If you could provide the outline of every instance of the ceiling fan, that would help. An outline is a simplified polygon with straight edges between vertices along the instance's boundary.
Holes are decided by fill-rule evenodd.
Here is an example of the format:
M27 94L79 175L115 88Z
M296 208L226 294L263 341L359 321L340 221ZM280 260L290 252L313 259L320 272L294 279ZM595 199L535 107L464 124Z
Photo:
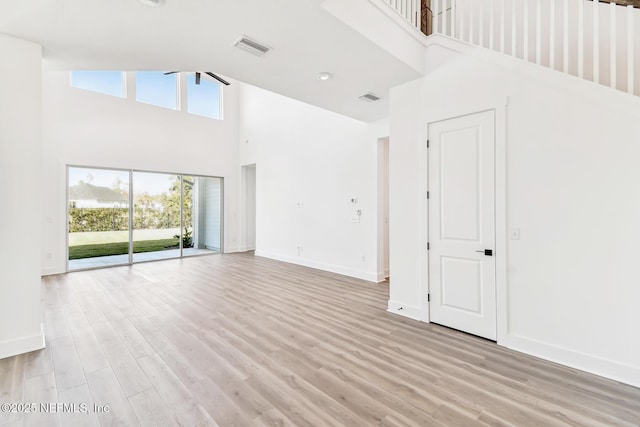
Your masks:
M225 85L229 87L230 83L218 76L211 72L204 72L204 75L205 74ZM195 74L195 84L198 85L200 84L201 76L202 72L196 71ZM180 71L171 71L169 72L165 72L164 75L168 75L178 73L180 73Z

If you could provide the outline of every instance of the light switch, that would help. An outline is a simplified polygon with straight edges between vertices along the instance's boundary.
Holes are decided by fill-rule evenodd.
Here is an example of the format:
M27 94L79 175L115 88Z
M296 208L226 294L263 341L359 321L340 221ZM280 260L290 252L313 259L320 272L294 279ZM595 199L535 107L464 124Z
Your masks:
M520 238L520 229L518 228L510 228L509 231L509 235L511 240L519 240Z

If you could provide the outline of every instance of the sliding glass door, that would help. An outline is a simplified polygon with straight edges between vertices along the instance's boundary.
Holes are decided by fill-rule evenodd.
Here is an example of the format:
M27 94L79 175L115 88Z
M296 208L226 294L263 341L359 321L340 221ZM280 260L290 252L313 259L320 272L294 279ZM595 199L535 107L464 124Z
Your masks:
M181 175L133 171L133 262L156 260L180 257L180 217Z
M130 171L92 168L68 167L68 250L69 270L109 266L129 263L129 190Z
M222 178L195 176L184 176L183 181L184 196L183 201L183 231L185 238L183 238L183 252L184 256L198 255L206 253L220 252L222 245Z
M223 178L163 173L68 166L68 270L75 270L127 264L188 256L208 254L220 252L222 247L222 219Z

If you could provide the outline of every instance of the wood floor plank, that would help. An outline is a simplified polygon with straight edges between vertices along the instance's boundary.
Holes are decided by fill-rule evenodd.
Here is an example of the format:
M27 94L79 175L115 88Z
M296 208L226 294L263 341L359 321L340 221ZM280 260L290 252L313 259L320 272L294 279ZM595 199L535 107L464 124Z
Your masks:
M212 418L221 426L230 426L239 427L252 425L250 414L239 406L214 382L210 378L206 378L198 382L190 385L189 388L199 402L207 411ZM225 386L228 391L230 388Z
M11 420L10 421L8 417L6 418L0 418L0 427L24 427L23 418L21 418L17 420Z
M32 412L25 413L23 418L25 427L39 427L44 425L54 427L61 426L60 413L64 410L55 404L58 400L56 385L56 379L53 372L38 376L32 377L26 380L25 385L24 401L36 404L37 409ZM46 408L38 407L41 404L47 404Z
M109 322L104 322L93 325L93 331L105 355L125 394L129 396L151 388L151 384L137 362L129 352L120 337Z
M24 355L24 361L25 379L46 374L53 372L54 370L50 347L46 346L44 349L31 352Z
M63 309L52 311L45 311L44 315L45 335L51 339L63 337L70 336L71 334L67 318Z
M262 427L293 427L295 426L286 416L276 409L271 410L258 417L253 420L255 426Z
M154 350L128 319L123 319L121 320L112 322L112 325L123 341L134 358L138 358L153 354Z
M128 400L111 368L106 368L86 374L87 380L94 403L103 407L108 406L109 410L96 413L96 414L102 426L139 426L140 424L130 405Z
M17 403L24 402L25 374L25 355L20 355L9 358L0 359L0 403ZM15 425L23 425L23 413L14 411L8 413L4 412L0 413L0 426L4 423Z
M175 425L175 419L172 418L172 414L168 410L154 387L149 389L129 397L129 401L142 427L163 426L170 427Z
M79 412L64 412L60 414L60 417L63 427L89 427L100 426L94 407L94 402L87 384L84 384L58 393L58 401L64 404L72 404L74 408L79 408Z
M387 313L388 284L378 284L244 254L230 254L151 263L47 277L42 280L48 349L0 361L0 400L53 399L55 390L59 402L87 402L109 406L111 411L87 417L59 416L63 425L175 425L195 426L542 426L640 426L640 390L500 347L493 343L436 325L422 323ZM19 425L33 420L11 413L0 424ZM40 425L56 425L53 418Z
M89 373L110 366L105 356L99 341L95 336L91 328L86 328L84 329L75 329L71 332L73 337L81 364L85 373Z
M85 377L72 335L47 341L51 348L57 389L61 391L86 383Z
M159 395L168 407L173 411L177 425L190 426L195 426L204 422L210 417L198 402L193 397L191 393L162 359L158 354L142 357L139 361L140 365L149 378Z

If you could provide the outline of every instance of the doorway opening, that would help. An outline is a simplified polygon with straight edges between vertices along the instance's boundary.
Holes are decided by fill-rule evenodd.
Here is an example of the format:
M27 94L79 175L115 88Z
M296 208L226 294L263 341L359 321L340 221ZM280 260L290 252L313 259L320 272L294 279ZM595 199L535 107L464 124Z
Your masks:
M378 232L377 252L378 278L378 282L389 280L390 276L389 228L389 137L378 138L378 163L377 167L378 185L378 222L377 226Z
M243 199L245 224L244 225L245 243L244 247L246 251L254 251L256 248L256 165L254 164L242 166L241 174L244 182L244 195Z

